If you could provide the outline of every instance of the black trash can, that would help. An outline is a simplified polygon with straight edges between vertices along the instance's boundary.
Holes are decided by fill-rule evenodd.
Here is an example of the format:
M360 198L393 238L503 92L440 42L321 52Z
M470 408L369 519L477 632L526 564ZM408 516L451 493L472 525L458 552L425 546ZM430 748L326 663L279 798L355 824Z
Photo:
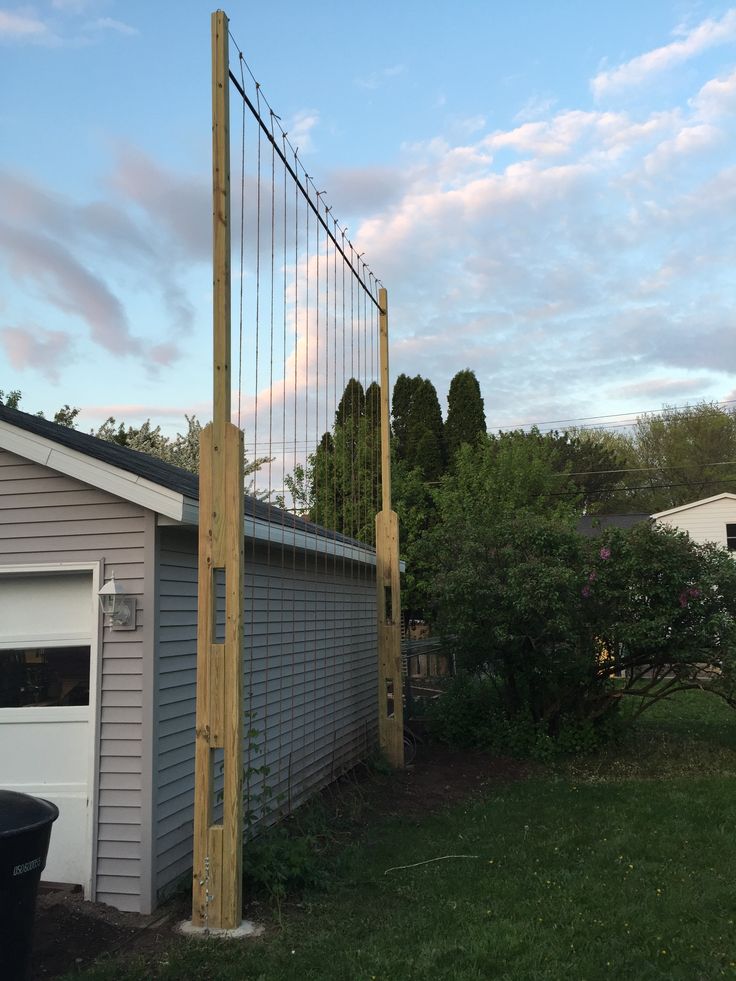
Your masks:
M46 862L52 823L58 816L58 808L51 802L13 791L0 790L0 977L5 981L25 981L30 978L33 926L38 885Z

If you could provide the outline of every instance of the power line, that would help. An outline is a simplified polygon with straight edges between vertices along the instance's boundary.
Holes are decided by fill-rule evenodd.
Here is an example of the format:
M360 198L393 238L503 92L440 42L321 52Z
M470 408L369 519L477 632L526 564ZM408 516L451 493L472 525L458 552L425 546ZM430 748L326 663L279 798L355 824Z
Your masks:
M625 492L646 491L650 492L679 487L692 487L696 486L701 488L726 483L733 485L735 481L729 478L722 478L695 482L686 481L663 484L654 484L635 486L628 486L603 489L583 494L587 497L599 497L609 495L617 495ZM547 496L580 496L584 493L581 489L576 491L552 492L541 492Z
M629 416L635 420L641 415L653 415L657 416L676 411L694 407L690 402L682 405L676 405L661 409L632 410L628 412L611 413L585 417L573 417L565 419L551 420L536 422L525 422L508 424L504 427L500 426L488 426L489 430L507 431L515 429L527 428L568 423L583 422L605 419L617 419L622 416ZM713 402L704 399L695 401L697 405L704 402L709 405L722 406L736 404L736 399ZM622 420L618 425L625 426L633 424ZM581 428L610 428L603 426L601 427L579 427ZM612 428L617 424L613 423L609 426Z
M736 461L720 461L709 463L699 463L676 465L668 465L645 467L639 467L605 470L570 472L568 473L562 472L554 475L563 477L568 476L583 476L656 471L675 470L702 469L707 467L728 466L736 466Z

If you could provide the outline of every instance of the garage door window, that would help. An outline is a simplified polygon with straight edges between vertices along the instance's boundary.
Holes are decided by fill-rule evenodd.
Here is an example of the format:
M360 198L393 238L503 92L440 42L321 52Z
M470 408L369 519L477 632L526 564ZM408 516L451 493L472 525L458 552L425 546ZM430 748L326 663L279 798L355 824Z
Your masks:
M39 706L80 706L89 704L90 646L48 647L39 646L0 650L0 708Z

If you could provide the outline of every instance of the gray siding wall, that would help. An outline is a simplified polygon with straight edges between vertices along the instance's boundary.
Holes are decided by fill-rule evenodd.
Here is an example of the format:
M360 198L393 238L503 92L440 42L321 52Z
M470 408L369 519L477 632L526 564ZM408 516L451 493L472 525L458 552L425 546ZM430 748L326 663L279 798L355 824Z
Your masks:
M152 605L147 604L147 576L144 547L146 521L152 518L144 509L0 449L0 565L104 561L105 573L115 570L115 575L138 600L138 626L151 614ZM97 858L96 899L124 910L139 911L149 903L141 897L142 844L148 836L141 831L143 787L142 783L143 659L144 655L143 632L140 628L133 632L104 632L101 666L99 770L99 796L97 806ZM149 573L148 586L154 585Z
M247 808L254 812L251 831L290 810L363 758L376 740L377 690L375 579L373 569L332 558L317 560L314 556L246 543L245 632L245 731L256 729L258 736L245 739L246 772L268 766L268 775L251 774ZM161 896L192 864L197 598L197 535L177 529L162 529L159 568L158 697L156 751L158 755L155 855L155 884Z

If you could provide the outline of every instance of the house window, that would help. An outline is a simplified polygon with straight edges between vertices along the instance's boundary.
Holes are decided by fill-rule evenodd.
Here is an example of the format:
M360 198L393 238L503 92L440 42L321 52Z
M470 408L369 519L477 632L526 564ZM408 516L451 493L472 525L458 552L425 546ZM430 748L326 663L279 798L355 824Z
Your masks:
M726 524L726 533L727 547L729 551L736 551L736 524Z
M36 706L80 706L89 704L90 646L69 647L28 647L0 650L0 708Z

